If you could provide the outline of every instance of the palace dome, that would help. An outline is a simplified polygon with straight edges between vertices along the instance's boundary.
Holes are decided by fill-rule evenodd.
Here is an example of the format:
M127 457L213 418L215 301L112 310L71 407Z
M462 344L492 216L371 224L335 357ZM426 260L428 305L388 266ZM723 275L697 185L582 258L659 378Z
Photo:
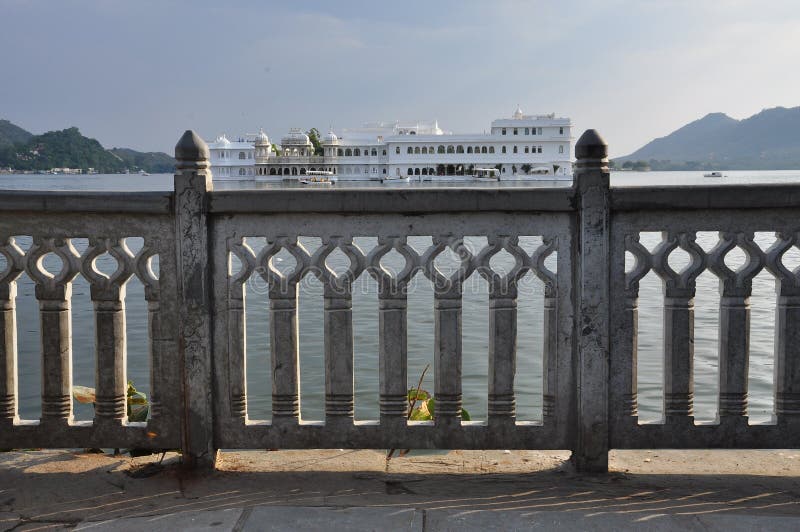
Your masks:
M269 145L270 143L269 139L265 132L264 133L263 128L260 128L255 144L258 145Z
M298 128L292 128L286 136L281 139L281 145L301 145L305 146L311 144L309 137Z
M230 142L225 135L226 134L221 135L215 139L215 143L221 146L226 146L230 145Z
M513 114L513 118L516 119L522 119L524 116L522 111L519 105L518 104L517 108Z
M331 130L325 136L323 140L324 144L334 144L338 143L338 138L336 134Z

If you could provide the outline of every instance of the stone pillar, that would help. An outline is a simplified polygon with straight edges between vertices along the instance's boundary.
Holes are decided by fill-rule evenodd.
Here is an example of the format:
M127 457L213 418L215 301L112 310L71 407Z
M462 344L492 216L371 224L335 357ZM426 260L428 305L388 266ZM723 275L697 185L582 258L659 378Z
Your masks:
M609 172L607 164L607 145L597 131L589 129L581 136L576 145L576 163L574 175L574 185L579 206L578 219L578 236L574 264L576 308L575 334L577 351L578 413L578 426L572 459L578 471L595 472L606 472L608 467L609 434L608 429L609 326L609 239L610 233Z
M185 462L189 467L214 468L216 455L213 439L212 366L211 335L211 304L208 229L208 193L213 188L209 162L209 150L204 141L191 130L187 130L175 146L177 169L174 178L174 197L177 243L179 318L179 354L183 367L184 407L182 447Z

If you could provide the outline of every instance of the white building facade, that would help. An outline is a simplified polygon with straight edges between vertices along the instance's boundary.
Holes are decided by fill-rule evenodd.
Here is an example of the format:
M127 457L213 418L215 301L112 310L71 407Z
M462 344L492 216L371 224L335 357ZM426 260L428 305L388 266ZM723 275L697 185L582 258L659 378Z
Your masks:
M320 138L321 153L317 152L308 135L295 128L281 139L279 153L273 152L263 131L250 146L253 154L253 178L245 168L244 178L259 181L297 180L311 171L325 171L336 175L339 180L391 180L400 179L413 181L470 180L477 169L496 169L500 180L540 180L569 179L572 173L571 153L572 149L571 120L550 115L524 115L519 107L510 118L493 120L489 134L454 134L443 131L437 123L377 123L354 129L344 129L338 135L332 131ZM217 176L212 146L212 173Z
M254 140L243 137L231 142L223 133L213 141L207 143L210 151L210 162L213 178L220 181L229 180L253 180L255 175L255 158L256 148L254 144Z

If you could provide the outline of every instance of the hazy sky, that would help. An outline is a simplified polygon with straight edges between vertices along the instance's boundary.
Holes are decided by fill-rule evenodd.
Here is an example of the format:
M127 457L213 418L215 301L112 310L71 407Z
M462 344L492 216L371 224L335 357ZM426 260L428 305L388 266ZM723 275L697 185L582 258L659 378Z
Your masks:
M206 138L265 130L275 141L291 127L355 127L366 121L436 119L444 129L459 132L484 132L493 118L510 116L518 103L526 113L550 113L573 118L576 138L586 128L597 128L610 144L611 155L620 156L705 114L720 111L741 119L768 107L800 105L800 5L797 0L411 1L332 1L0 0L0 115L35 133L74 125L106 145L171 152L183 129L193 128Z

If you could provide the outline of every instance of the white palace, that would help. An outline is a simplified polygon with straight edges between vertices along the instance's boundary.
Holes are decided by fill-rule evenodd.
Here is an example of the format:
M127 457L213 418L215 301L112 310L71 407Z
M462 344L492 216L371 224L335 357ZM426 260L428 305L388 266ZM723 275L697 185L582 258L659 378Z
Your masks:
M437 122L405 124L399 122L367 124L360 128L344 129L338 135L332 131L319 139L322 153L317 152L308 135L295 128L281 139L277 153L265 132L230 141L223 135L209 143L212 172L215 180L283 181L300 179L309 172L328 172L339 180L407 180L411 181L470 180L477 169L495 169L499 180L548 180L569 178L572 173L571 153L572 141L570 119L547 115L525 115L518 107L511 117L493 120L489 134L453 134L440 129Z

